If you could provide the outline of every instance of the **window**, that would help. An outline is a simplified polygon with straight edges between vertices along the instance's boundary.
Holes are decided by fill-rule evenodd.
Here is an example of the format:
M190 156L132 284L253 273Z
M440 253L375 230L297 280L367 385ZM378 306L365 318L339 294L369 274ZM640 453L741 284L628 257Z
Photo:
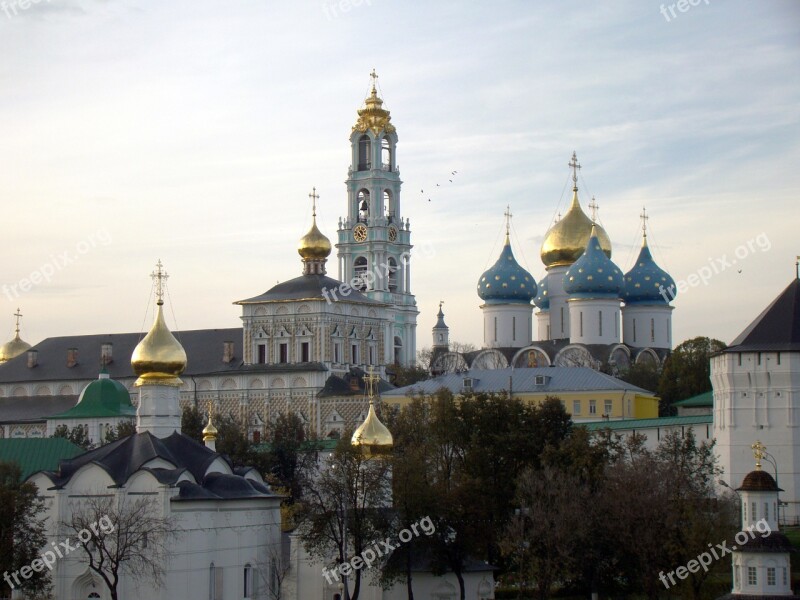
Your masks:
M599 336L601 336L601 338L603 334L602 319L602 311L598 311L598 322Z
M752 586L757 585L757 571L756 567L750 566L747 569L747 583Z
M583 337L583 314L581 310L579 313L579 335Z
M756 502L752 502L751 507L751 518L754 522L757 518L757 506Z
M564 307L560 307L560 326L561 326L560 330L563 335L564 329Z
M266 363L266 344L258 344L257 349L258 358L257 361L260 365Z
M782 582L783 586L787 586L788 585L787 574L787 569L786 567L782 567Z
M358 364L358 344L351 344L351 363L354 364Z
M338 364L341 363L341 342L334 342L333 349L333 362Z
M781 363L781 353L779 352L777 352L777 365L780 365Z
M611 416L613 407L613 403L612 400L605 400L604 403L604 412L607 416Z
M301 346L301 362L305 363L310 361L310 342L302 342L300 346Z
M369 364L374 366L375 362L375 347L373 346L369 346L368 350Z
M589 403L589 414L594 415L595 415L597 411L596 404L596 400L590 400Z
M369 137L367 135L363 135L359 138L358 147L358 171L368 170L371 168L370 153L371 145Z
M385 137L381 141L381 159L382 163L381 168L386 171L390 171L392 168L391 141Z
M397 292L397 274L398 268L396 260L392 257L389 257L387 262L388 264L388 288L390 292Z
M209 600L216 600L216 592L215 594L216 586L216 571L213 561L209 568L209 592L208 596Z
M250 564L245 564L243 571L243 597L248 600L253 594L253 570Z
M767 567L767 586L776 586L776 567Z
M367 277L367 270L368 266L366 257L360 256L354 260L354 279L356 279L354 287L359 291L363 291L367 289L367 285L366 281Z
M747 516L747 504L743 502L742 504L743 514L743 522L747 522L748 517Z
M764 518L767 520L769 520L769 504L770 503L766 502L764 504Z
M497 339L497 317L494 317L494 340L496 343Z
M655 342L655 330L654 319L651 318L650 329L651 338L651 342Z
M757 364L760 365L761 365L761 363L762 355L760 351L758 354L757 352Z
M636 319L634 318L632 323L633 331L633 342L636 342L636 336L637 338L636 331Z
M279 363L288 363L288 343L283 342L279 344Z
M581 404L580 400L574 400L573 403L573 415L580 415L581 413Z
M512 340L516 340L516 316L512 317Z

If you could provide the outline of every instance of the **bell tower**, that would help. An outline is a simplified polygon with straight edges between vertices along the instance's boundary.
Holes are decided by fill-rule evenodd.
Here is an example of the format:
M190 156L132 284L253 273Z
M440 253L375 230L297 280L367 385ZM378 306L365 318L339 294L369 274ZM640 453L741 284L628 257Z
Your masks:
M358 113L358 118L350 133L351 159L347 181L347 215L339 219L337 248L339 279L378 301L389 305L387 310L391 323L391 333L386 340L385 356L391 361L404 365L414 364L416 359L416 319L419 312L411 290L410 261L411 256L410 225L408 218L403 219L400 194L401 184L396 154L397 136L389 111L385 109L377 90L378 74L371 72L371 91Z

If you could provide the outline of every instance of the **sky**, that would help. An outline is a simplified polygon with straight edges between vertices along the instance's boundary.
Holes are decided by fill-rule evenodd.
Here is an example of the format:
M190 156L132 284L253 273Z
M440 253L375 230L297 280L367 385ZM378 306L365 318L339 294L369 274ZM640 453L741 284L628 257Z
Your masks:
M221 1L191 0L0 0L0 230L5 250L0 269L0 336L13 336L15 309L22 310L22 338L32 344L51 336L146 331L152 317L151 271L159 258L170 274L167 319L173 330L240 326L238 300L254 296L302 272L295 245L310 225L309 191L317 187L319 228L334 241L339 217L345 215L350 132L376 69L381 93L398 132L397 160L403 182L399 210L411 222L412 242L426 251L412 261L412 288L419 306L417 346L429 346L439 300L443 300L451 340L482 346L482 320L476 282L500 253L506 206L512 211L512 246L519 261L539 280L546 272L538 254L545 232L570 201L568 162L574 150L580 163L580 195L584 208L595 195L599 219L612 240L614 262L627 272L639 251L642 207L647 208L650 244L657 262L685 286L674 302L673 341L704 335L730 342L792 281L800 248L800 1L693 0L684 4L638 0L607 2L552 1L445 2L406 0Z

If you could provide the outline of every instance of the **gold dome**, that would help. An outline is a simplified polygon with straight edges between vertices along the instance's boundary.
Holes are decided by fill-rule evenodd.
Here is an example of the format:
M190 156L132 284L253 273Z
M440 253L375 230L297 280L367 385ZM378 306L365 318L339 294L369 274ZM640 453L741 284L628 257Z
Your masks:
M163 301L159 300L157 304L157 312L155 321L151 329L135 348L131 360L131 364L134 371L139 377L134 385L138 386L151 384L179 386L183 383L178 377L185 369L187 365L187 357L184 349L170 331L165 323L162 309Z
M548 230L541 248L540 257L547 268L559 266L569 266L583 254L590 238L593 224L592 220L583 212L578 199L578 191L576 186L573 190L572 204L566 214ZM596 224L596 233L602 250L610 259L612 250L610 240L604 229Z
M298 246L298 252L304 261L311 260L321 260L325 259L330 255L332 248L331 242L326 236L321 233L316 224L316 219L314 214L311 228L300 240Z
M1 346L0 347L0 363L3 363L16 357L22 354L32 347L31 345L21 339L19 335L18 329L14 338Z
M366 98L364 108L358 109L358 119L356 123L353 127L353 131L364 133L368 130L372 130L376 136L382 132L391 133L395 131L394 125L390 123L391 117L389 111L383 108L383 101L378 95L376 87L376 81L378 77L374 69L370 75L372 79L372 87L370 95Z
M370 406L368 414L365 420L362 424L353 434L351 441L352 445L362 447L369 453L378 453L385 452L391 449L393 445L393 439L392 435L388 429L379 419L374 409L374 402L370 401Z
M209 414L208 422L206 426L202 431L203 437L203 442L215 441L217 437L218 432L217 428L213 425L212 418L211 414Z

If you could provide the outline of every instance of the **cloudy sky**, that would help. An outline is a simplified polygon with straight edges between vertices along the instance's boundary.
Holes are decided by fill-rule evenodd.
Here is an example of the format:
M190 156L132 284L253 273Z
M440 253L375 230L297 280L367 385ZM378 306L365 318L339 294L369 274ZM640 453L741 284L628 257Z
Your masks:
M676 279L691 282L713 264L719 272L677 297L674 314L674 341L705 334L729 342L791 281L800 247L800 1L702 0L684 10L648 0L609 2L428 2L405 0L186 1L124 0L0 0L0 224L5 252L0 268L0 332L13 335L13 311L23 309L23 338L32 343L56 335L136 331L149 327L150 271L160 257L170 274L170 326L186 329L238 326L237 299L248 298L301 273L295 242L309 226L308 192L315 185L320 196L320 227L332 239L345 206L350 129L368 89L370 70L378 69L381 92L399 133L398 160L404 182L401 210L411 220L413 242L433 250L413 263L412 284L419 306L418 347L428 346L438 301L443 299L452 340L482 344L482 323L475 283L499 253L505 205L512 206L515 255L539 279L545 272L538 253L544 233L569 200L567 163L574 149L582 165L580 186L584 206L594 194L619 267L630 269L640 242L640 210L646 205L655 258Z

